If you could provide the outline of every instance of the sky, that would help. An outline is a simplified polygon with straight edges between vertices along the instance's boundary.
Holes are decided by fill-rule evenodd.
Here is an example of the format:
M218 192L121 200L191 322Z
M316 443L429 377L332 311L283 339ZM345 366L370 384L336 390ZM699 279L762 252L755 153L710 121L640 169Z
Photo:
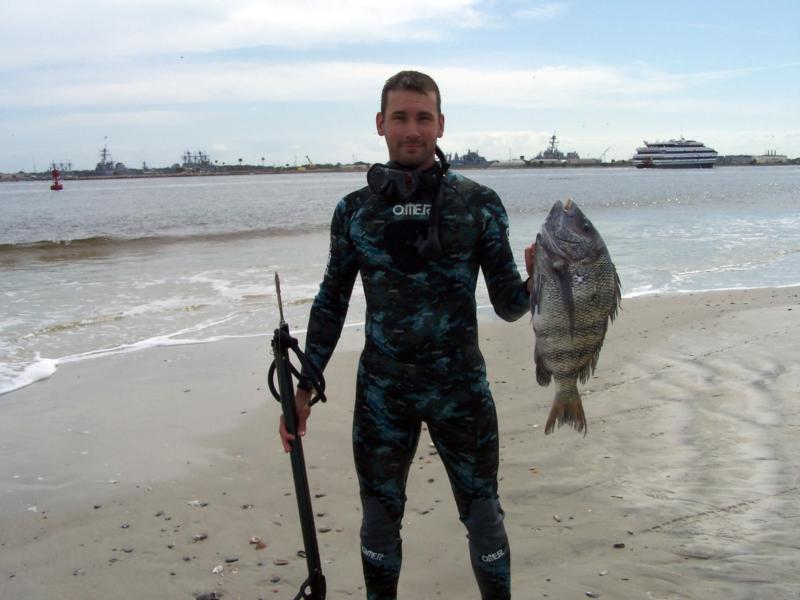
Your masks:
M439 143L445 152L465 153L470 148L493 160L535 156L557 134L560 149L607 160L629 159L643 142L682 137L702 141L722 154L761 154L768 150L800 158L800 0L677 0L653 2L611 0L501 1L459 0L380 2L373 0L74 0L6 2L0 10L0 172L44 170L53 162L72 164L73 169L93 169L105 144L114 160L136 168L180 163L183 152L202 150L215 162L275 165L387 160L385 143L374 130L383 81L401 69L417 69L433 76L440 86L446 133Z

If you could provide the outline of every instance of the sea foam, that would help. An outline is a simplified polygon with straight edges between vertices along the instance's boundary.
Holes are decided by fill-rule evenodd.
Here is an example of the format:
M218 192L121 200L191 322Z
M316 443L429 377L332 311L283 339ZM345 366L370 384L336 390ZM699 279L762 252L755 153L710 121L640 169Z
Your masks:
M0 395L16 390L36 382L51 377L56 371L59 361L58 359L52 359L42 358L37 354L34 362L24 367L21 372L14 374L10 370L6 365L0 365Z

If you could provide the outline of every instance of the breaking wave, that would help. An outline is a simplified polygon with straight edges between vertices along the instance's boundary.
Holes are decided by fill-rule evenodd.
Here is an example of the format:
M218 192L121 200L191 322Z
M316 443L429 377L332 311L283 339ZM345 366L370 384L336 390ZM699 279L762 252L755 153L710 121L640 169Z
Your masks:
M5 262L26 258L41 259L51 259L66 258L71 260L83 258L91 258L101 254L109 254L120 251L154 248L167 245L189 243L222 243L269 237L278 237L318 231L327 231L329 224L321 224L299 223L290 227L280 226L241 231L195 233L184 235L176 235L129 237L90 236L85 238L44 240L30 242L4 243L0 244L0 261Z
M203 330L223 324L238 315L234 313L223 318L196 324L178 331L112 347L88 351L65 356L60 358L43 358L37 353L34 360L19 370L13 371L5 365L0 364L0 395L6 394L51 377L61 365L122 354L126 354L159 347L168 347L214 343L231 339L243 339L265 337L272 335L266 332L247 334L230 334L202 336ZM345 323L345 329L364 327L363 321ZM307 333L305 328L292 329L292 335L301 335Z

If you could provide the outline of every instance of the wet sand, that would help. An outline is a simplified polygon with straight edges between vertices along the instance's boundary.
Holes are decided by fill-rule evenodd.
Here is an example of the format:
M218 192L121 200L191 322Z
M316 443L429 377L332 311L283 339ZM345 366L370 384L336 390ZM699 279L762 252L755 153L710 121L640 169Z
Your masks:
M563 599L584 597L711 600L800 598L800 467L800 287L629 299L609 332L596 375L582 388L589 429L586 438L568 429L542 434L554 389L537 387L531 364L533 340L527 317L514 324L492 321L481 325L481 341L498 410L502 442L500 489L512 551L514 597ZM162 348L62 366L52 378L0 397L0 598L188 598L211 591L230 599L293 598L306 574L288 457L281 450L276 431L279 406L268 395L265 380L268 339L261 337L203 345ZM349 331L326 372L330 401L314 409L304 444L329 598L364 598L357 544L360 512L350 446L350 427L359 331ZM464 536L441 463L423 434L409 481L400 599L477 598ZM262 550L249 542L254 535L264 539Z

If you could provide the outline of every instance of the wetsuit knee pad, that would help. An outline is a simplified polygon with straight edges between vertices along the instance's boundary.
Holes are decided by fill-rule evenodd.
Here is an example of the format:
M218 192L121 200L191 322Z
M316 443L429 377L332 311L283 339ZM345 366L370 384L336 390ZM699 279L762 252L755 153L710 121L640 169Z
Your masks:
M508 540L503 522L504 514L497 499L478 499L472 501L469 507L469 513L464 522L469 534L469 543L473 562L479 562L476 567L485 566L508 557Z
M388 556L394 557L399 551L400 539L401 518L394 519L380 502L375 497L367 497L362 499L363 515L360 534L362 543L361 550L363 557L375 563L383 563Z

